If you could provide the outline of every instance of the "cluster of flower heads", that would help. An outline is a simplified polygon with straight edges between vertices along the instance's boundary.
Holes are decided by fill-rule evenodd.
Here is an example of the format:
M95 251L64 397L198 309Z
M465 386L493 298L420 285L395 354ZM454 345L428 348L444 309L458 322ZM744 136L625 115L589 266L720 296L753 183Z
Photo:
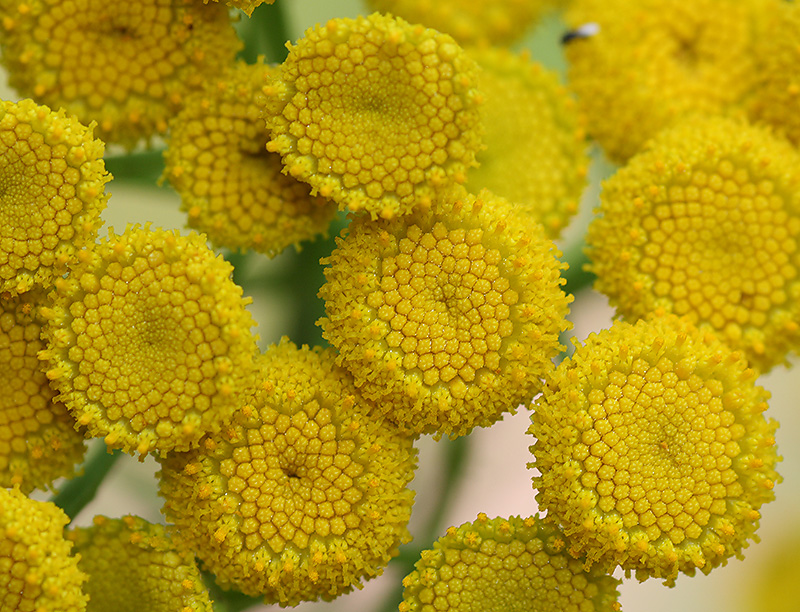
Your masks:
M795 138L797 11L774 0L703 0L701 11L672 0L573 0L569 33L567 54L581 112L557 80L525 56L484 46L515 37L546 3L452 3L394 2L391 8L412 21L380 13L309 28L279 67L233 61L239 45L222 2L175 0L111 3L0 0L0 50L14 87L37 101L0 102L0 358L11 392L0 401L0 484L0 528L0 607L42 610L119 609L138 601L159 612L211 609L195 555L220 585L282 605L338 597L381 572L409 536L417 436L462 436L533 400L533 486L545 517L478 519L446 533L405 578L401 612L489 610L619 610L614 569L667 580L723 565L756 538L761 506L774 498L777 424L764 416L768 394L754 380L798 347L798 153L784 137ZM232 268L205 244L272 254L324 232L337 207L351 214L325 269L323 334L333 348L299 348L286 339L259 353L242 290L230 280ZM64 514L23 494L72 472L88 436L132 454L158 453L167 529L134 518L96 518L94 527L63 532ZM625 166L606 183L586 240L597 289L607 294L624 320L576 345L576 354L555 367L571 298L563 290L561 254L552 242L575 211L586 173L585 132ZM129 148L167 132L165 177L179 193L190 225L208 236L134 226L96 242L107 180L96 135ZM225 2L249 14L260 2ZM117 55L97 53L111 43Z

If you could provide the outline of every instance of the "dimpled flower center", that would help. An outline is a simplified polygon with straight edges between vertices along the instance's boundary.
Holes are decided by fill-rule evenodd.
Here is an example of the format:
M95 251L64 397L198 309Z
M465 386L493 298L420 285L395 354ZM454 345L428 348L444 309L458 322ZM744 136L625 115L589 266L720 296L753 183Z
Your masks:
M72 329L77 335L76 347L70 349L70 358L79 364L80 375L75 380L75 388L106 407L109 421L128 419L133 430L139 432L161 420L156 429L180 423L186 415L208 409L211 397L217 394L216 377L230 366L226 357L229 347L212 321L215 317L216 302L213 295L204 294L201 286L190 281L183 261L168 263L161 251L154 251L146 257L134 257L130 265L123 266L118 262L109 263L97 282L93 274L85 274L81 281L82 286L97 289L71 305ZM191 434L192 425L188 422L183 425Z
M308 548L310 536L342 536L347 530L359 528L361 520L354 506L364 495L355 481L364 471L364 465L352 458L357 449L354 440L339 439L337 427L332 421L332 411L313 399L291 416L269 409L262 410L262 425L257 429L248 429L245 444L234 449L231 457L220 462L220 473L228 478L227 489L242 499L239 509L242 519L240 530L245 536L244 542L247 549L254 550L266 542L273 552L280 553L288 543L302 549Z
M416 47L409 44L393 44L381 39L377 44L361 33L353 33L347 42L316 46L319 56L300 59L297 69L301 77L295 81L297 92L283 115L292 121L289 131L298 137L297 147L300 154L316 156L319 172L338 174L345 189L363 185L369 197L379 198L389 191L402 197L410 195L415 184L423 182L426 170L434 164L441 165L448 159L447 144L461 135L454 120L463 103L454 93L450 82L455 70L449 61L456 50L455 45L438 46L432 39Z
M721 330L730 325L761 327L767 325L770 309L784 306L789 298L784 288L798 276L797 236L800 232L800 219L788 217L783 196L775 192L773 181L753 179L746 168L736 168L728 161L721 161L714 172L695 171L687 183L667 186L667 200L653 205L652 213L642 219L642 227L649 235L638 269L654 278L653 290L656 296L670 299L674 305L672 309L678 315L688 314L706 321Z
M169 78L177 67L189 62L179 36L170 36L174 19L174 0L148 0L144 2L107 2L103 0L91 0L78 9L75 2L52 3L48 16L41 17L42 24L47 30L52 61L60 61L61 81L65 86L63 93L68 99L83 98L91 108L101 108L108 99L124 104L132 93L158 98L164 97L164 86L161 81ZM86 73L103 75L103 78L86 79ZM98 53L99 49L113 48L113 53Z
M598 507L605 512L617 511L626 529L641 526L651 542L666 534L676 546L686 538L699 539L713 515L723 516L727 509L726 499L739 497L744 493L731 463L741 452L738 441L746 432L724 405L733 398L723 395L723 383L714 379L702 379L683 363L675 363L665 356L652 364L645 358L635 359L629 369L619 368L611 372L605 390L594 389L590 392L587 412L592 421L583 423L581 441L572 451L572 458L583 464L582 485L596 490L599 496Z
M398 254L382 260L380 288L369 296L368 304L377 309L378 317L392 328L386 336L387 346L403 351L403 369L422 371L424 383L429 386L442 382L447 383L457 377L471 383L482 368L498 369L500 365L500 350L504 339L513 334L514 326L511 317L511 307L519 300L507 277L502 276L499 265L502 259L500 251L483 245L483 229L450 229L438 221L430 231L424 232L416 225L410 226L405 237L398 241Z

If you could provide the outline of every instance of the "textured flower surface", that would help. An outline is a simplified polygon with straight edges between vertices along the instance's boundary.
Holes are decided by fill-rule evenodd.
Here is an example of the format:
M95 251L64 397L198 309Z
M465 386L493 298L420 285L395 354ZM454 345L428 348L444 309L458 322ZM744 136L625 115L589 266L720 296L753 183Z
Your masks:
M471 51L480 68L479 86L485 97L485 103L479 108L485 128L486 148L477 155L479 167L469 171L466 188L477 193L483 187L517 204L535 220L543 224L549 238L557 238L577 211L580 197L585 186L589 161L585 139L584 123L571 96L560 83L556 74L531 61L526 55L518 55L504 49L478 47Z
M367 4L376 10L393 13L413 23L420 23L451 35L462 44L473 44L484 41L496 44L507 44L518 38L545 12L557 3L553 0L471 0L467 2L456 0L367 0Z
M646 141L675 120L692 112L718 114L739 106L754 84L756 76L753 46L759 32L757 15L768 2L764 0L697 0L691 3L680 0L573 0L567 15L570 26L579 27L586 23L598 24L600 30L594 35L572 41L566 47L569 82L587 116L590 135L597 139L609 157L616 161L624 161L642 148Z
M75 420L68 414L65 406L54 399L55 392L51 390L44 369L36 354L45 347L40 338L42 322L37 310L44 304L43 292L35 290L17 297L0 296L0 410L0 487L18 486L23 493L50 486L56 478L73 474L75 465L80 463L85 451L83 436L75 430Z
M4 612L78 612L86 611L87 597L81 590L87 576L78 568L76 557L69 556L73 545L64 538L63 529L70 519L53 503L36 501L28 498L17 489L0 489L0 609Z
M768 23L766 34L758 39L754 52L758 69L759 78L753 93L751 116L772 125L776 130L782 132L796 145L800 144L800 114L797 110L800 106L800 5L787 2L776 3L775 10L770 12L771 18Z
M478 67L450 36L377 13L365 18L331 20L325 25L310 29L290 50L279 77L264 88L270 99L268 123L274 135L267 148L280 153L288 173L310 184L314 192L335 200L342 209L369 212L373 218L405 214L422 202L430 203L437 188L454 181L463 182L481 144L478 105L480 96L475 88Z
M607 295L619 314L631 319L642 318L657 308L690 317L696 325L710 325L732 348L743 351L752 364L763 372L786 359L787 351L796 351L800 344L800 249L800 155L787 143L773 136L769 130L722 118L686 120L653 140L649 147L603 184L599 214L592 223L586 237L591 269L598 277L594 288Z
M692 576L697 568L706 573L741 552L755 536L760 516L759 507L774 498L773 485L781 479L774 469L778 459L773 435L778 423L764 417L769 393L754 384L755 375L738 352L732 352L709 332L701 332L684 319L662 314L632 325L618 320L611 328L593 335L559 366L535 406L530 433L535 437L533 466L540 472L532 478L538 503L571 539L570 553L584 555L610 570L618 565L640 578L663 577L670 585L681 571Z
M54 108L62 107L85 123L97 121L97 135L106 143L120 143L130 148L167 128L167 121L182 104L184 96L232 61L240 45L230 21L227 7L216 3L206 5L194 0L138 0L134 2L111 2L103 0L0 0L0 47L3 63L9 74L9 84L20 92Z
M104 193L104 185L111 177L106 173L103 160L104 144L93 138L92 129L84 126L62 111L55 112L28 99L15 103L0 100L0 292L22 293L38 285L51 285L54 279L64 274L78 248L93 241L102 222L100 216L108 198Z
M258 350L250 330L253 323L240 288L230 280L232 267L209 249L200 235L181 236L175 231L153 230L136 226L117 236L111 229L108 239L80 255L81 262L68 277L57 281L55 307L41 310L49 321L44 331L49 346L39 357L50 362L47 374L71 413L91 436L104 437L107 446L143 454L152 451L189 450L206 433L220 431L254 381L253 359Z
M352 221L325 262L327 283L319 290L326 303L327 318L320 320L324 337L339 350L339 363L351 371L362 393L375 402L377 409L410 433L436 433L454 437L468 433L473 427L490 425L504 414L529 400L541 389L541 378L553 367L551 359L559 350L558 334L567 327L568 298L561 289L559 253L539 225L523 222L509 203L486 192L476 197L458 189L426 211L390 221L361 218Z
M168 147L165 153L165 176L181 196L183 210L187 212L190 226L207 234L209 240L217 246L255 250L273 256L289 245L325 232L336 211L335 205L320 197L311 197L309 186L283 174L280 155L265 151L269 136L261 116L266 99L261 90L268 75L277 73L278 69L261 64L249 65L239 62L221 78L210 82L203 93L189 98L181 112L171 121Z
M177 550L163 526L149 523L141 518L128 515L119 519L96 516L92 527L71 529L65 536L74 544L73 551L79 555L78 568L89 576L83 591L90 597L86 612L211 612L213 607L192 552Z
M446 535L434 543L433 549L423 551L414 571L403 580L405 591L399 612L610 612L619 610L617 587L619 581L592 568L585 571L582 560L567 555L567 540L557 529L535 517L523 519L517 517L488 519L485 514L479 514L475 522L449 528Z
M285 339L279 345L270 347L259 361L261 383L253 399L237 413L234 425L220 439L208 437L203 448L187 453L175 453L162 460L160 493L165 499L165 515L178 526L178 536L216 576L219 583L251 595L265 595L265 601L293 605L302 600L331 599L360 585L360 580L379 574L401 544L411 540L407 528L414 493L405 487L412 478L417 456L409 438L402 436L392 424L368 413L370 407L358 396L346 372L335 365L332 350L297 348Z

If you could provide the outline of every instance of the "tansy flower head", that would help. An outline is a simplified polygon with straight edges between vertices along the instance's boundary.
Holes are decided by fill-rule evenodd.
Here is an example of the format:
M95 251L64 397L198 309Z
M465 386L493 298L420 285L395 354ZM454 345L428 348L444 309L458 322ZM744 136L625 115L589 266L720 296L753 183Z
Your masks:
M550 520L559 523L571 541L570 553L581 554L611 570L616 564L640 578L663 577L670 585L681 571L693 576L697 568L706 573L746 547L758 527L761 505L774 499L773 485L781 479L774 468L778 460L773 435L778 423L764 418L768 393L754 384L755 375L738 352L732 352L709 332L700 332L686 320L665 314L631 324L618 321L609 329L593 335L559 366L536 404L529 433L537 439L532 449L539 474L533 477L537 501Z
M521 210L543 225L549 238L557 238L577 209L581 194L586 184L586 176L589 163L583 121L572 98L559 82L556 74L531 61L527 56L514 54L504 49L478 47L471 52L481 68L479 85L487 101L480 107L481 117L486 129L485 137L486 149L478 154L479 167L469 171L466 187L475 193L484 187L518 205Z
M414 571L403 579L405 590L399 612L530 612L610 612L619 610L617 587L619 581L592 568L585 571L582 561L567 554L568 541L558 530L534 517L523 519L517 517L489 519L482 513L475 522L448 529L447 534L433 544L433 549L423 551Z
M56 478L72 475L75 465L81 461L85 450L83 436L75 431L75 422L62 404L54 399L55 392L49 386L44 367L36 356L45 346L40 339L42 321L37 310L44 304L43 291L35 290L17 297L0 296L0 413L0 488L18 485L23 493L49 486Z
M766 130L723 118L688 120L656 137L648 148L602 185L600 213L590 226L587 236L592 271L598 276L595 288L609 296L618 313L629 319L642 318L657 308L689 317L695 324L712 326L729 346L742 352L762 372L785 360L787 351L800 347L800 303L795 297L800 291L800 157L792 147Z
M452 193L434 207L394 221L354 219L325 263L327 283L319 290L326 303L327 318L320 320L324 337L339 350L338 362L351 371L361 392L375 403L378 410L408 433L433 433L455 437L468 433L475 426L489 426L508 411L529 400L540 390L540 380L552 367L551 358L559 351L558 334L569 326L565 320L570 300L561 289L559 254L540 226L520 219L508 203L485 192L477 198L462 191Z
M429 0L367 0L367 4L375 10L393 13L413 23L420 23L451 35L462 44L473 44L483 41L498 45L507 44L518 38L545 12L556 3L552 0L471 0L467 3L456 0L440 0L433 2Z
M138 612L144 610L148 612L212 612L209 595L191 552L177 550L163 526L152 524L138 517L128 516L118 519L96 516L92 527L72 529L66 537L74 543L74 552L78 553L78 567L90 577L83 589L89 597L87 612Z
M229 279L233 268L220 257L216 257L199 235L180 236L177 232L135 227L118 236L111 230L107 239L81 255L81 263L71 271L69 279L56 282L56 305L44 313L49 320L44 332L50 346L39 357L50 362L47 374L71 413L94 436L104 436L107 446L130 452L189 450L206 433L220 431L253 381L253 359L257 349L250 329L253 324L240 288Z
M764 121L783 133L796 145L800 145L800 54L800 5L788 2L778 2L770 13L770 19L764 36L759 37L754 52L758 69L759 78L753 92L751 115L754 119Z
M254 396L237 413L235 423L222 437L209 437L198 451L170 454L162 463L160 494L166 499L164 513L178 528L178 537L194 551L223 587L232 587L250 595L264 594L266 601L292 606L303 600L331 599L360 585L360 580L380 574L401 543L411 540L407 527L414 495L406 486L412 478L416 455L409 438L402 436L392 424L368 413L369 407L357 394L347 373L334 365L333 351L298 349L284 338L280 345L270 347L260 360L260 383Z
M49 285L66 271L66 265L74 259L75 252L86 243L93 241L102 222L100 216L108 198L104 193L104 185L109 179L102 158L105 145L92 137L92 129L82 125L73 117L68 117L62 109L56 113L27 99L16 103L0 100L0 292L21 293L29 290L35 285Z
M9 83L22 94L54 108L62 107L85 123L97 121L97 135L107 143L120 143L131 149L141 139L166 131L168 118L180 108L185 95L232 61L241 44L231 25L227 7L217 4L205 5L194 0L138 0L132 3L101 0L0 0L0 45L2 61L9 73Z
M756 75L753 58L753 43L757 36L756 17L765 0L699 0L689 3L682 0L574 0L568 13L568 21L574 28L590 22L599 26L597 34L571 41L566 48L569 82L588 118L589 131L613 160L624 161L641 149L645 142L664 127L690 112L717 114L739 105L754 83Z
M5 611L66 612L81 612L86 610L87 596L80 590L87 577L78 567L76 558L69 555L73 544L64 539L63 529L69 520L62 510L51 503L32 500L21 493L18 488L8 489L0 488L0 609Z
M312 185L313 192L335 200L343 210L368 211L373 218L405 214L418 204L431 201L436 189L454 181L463 182L480 145L479 95L475 88L477 66L450 36L388 16L377 14L354 19L337 19L307 31L297 44L289 47L289 54L282 66L280 79L271 82L265 89L271 101L267 120L274 136L267 148L280 153L289 174Z
M265 151L269 136L260 117L264 107L263 81L278 70L261 64L249 65L242 62L232 67L221 79L211 82L201 94L189 98L184 108L170 124L169 144L165 154L165 175L181 196L183 210L189 213L189 226L206 233L211 242L221 247L251 249L274 256L289 245L325 232L336 210L335 205L320 197L311 197L307 185L281 173L283 167L280 155Z

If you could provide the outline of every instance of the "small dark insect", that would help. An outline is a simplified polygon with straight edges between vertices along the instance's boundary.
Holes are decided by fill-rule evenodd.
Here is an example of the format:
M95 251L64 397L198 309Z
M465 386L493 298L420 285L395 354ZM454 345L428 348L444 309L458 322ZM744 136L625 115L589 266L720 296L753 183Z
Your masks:
M595 35L601 30L599 24L593 22L584 24L579 27L565 33L561 38L561 44L567 44L577 39L585 39Z

